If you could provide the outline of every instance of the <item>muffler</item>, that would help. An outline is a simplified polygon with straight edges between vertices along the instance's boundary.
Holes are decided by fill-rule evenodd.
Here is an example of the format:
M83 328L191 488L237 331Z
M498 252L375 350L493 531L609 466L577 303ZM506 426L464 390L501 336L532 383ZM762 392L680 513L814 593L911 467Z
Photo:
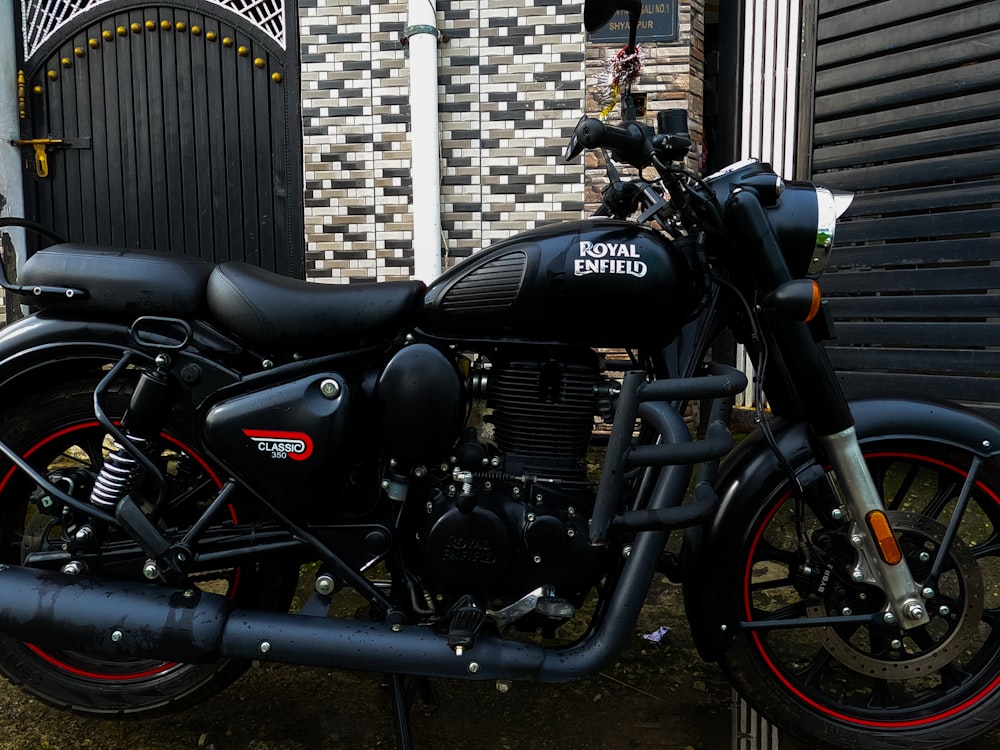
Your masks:
M427 625L405 625L236 608L226 597L194 589L180 589L148 583L77 576L30 568L0 565L0 632L43 648L122 658L144 658L199 664L225 657L395 674L474 680L532 680L561 683L594 674L612 662L633 633L644 596L652 580L670 532L648 531L636 535L629 555L600 622L576 642L556 649L504 638L493 632L482 630L473 645L463 650L449 648L447 635Z
M134 582L70 575L37 569L0 565L0 632L41 647L118 657L145 657L192 663L203 663L217 659L224 626L232 606L226 598L196 589L182 590Z
M185 590L144 583L95 578L13 566L0 566L0 632L43 648L122 658L148 658L201 664L223 656L356 670L467 679L535 679L544 656L541 648L484 635L460 657L448 646L446 637L427 628L235 608L227 598L194 588Z

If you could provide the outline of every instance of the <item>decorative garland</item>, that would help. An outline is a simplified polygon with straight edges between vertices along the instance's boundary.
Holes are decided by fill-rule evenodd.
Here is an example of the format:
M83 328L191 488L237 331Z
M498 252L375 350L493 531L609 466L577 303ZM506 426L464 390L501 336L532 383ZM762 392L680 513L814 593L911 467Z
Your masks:
M629 95L632 85L639 77L642 67L641 53L638 46L632 47L626 46L617 52L615 56L608 59L602 72L596 76L599 85L594 97L598 104L603 107L599 117L603 120L607 118L621 99Z

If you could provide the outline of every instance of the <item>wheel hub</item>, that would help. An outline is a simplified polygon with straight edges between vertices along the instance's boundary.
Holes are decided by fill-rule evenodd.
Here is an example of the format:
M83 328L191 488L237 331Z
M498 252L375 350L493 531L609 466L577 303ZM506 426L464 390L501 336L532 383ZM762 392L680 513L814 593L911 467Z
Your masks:
M820 628L818 634L823 647L842 664L861 674L889 679L910 678L933 672L954 661L975 639L984 606L984 586L982 573L968 547L956 538L952 545L937 589L927 603L932 622L910 631L884 626L867 626L849 632L831 627ZM925 515L903 511L889 511L887 515L894 530L910 569L919 584L928 573L946 532L946 527ZM808 617L829 617L825 602L807 606Z

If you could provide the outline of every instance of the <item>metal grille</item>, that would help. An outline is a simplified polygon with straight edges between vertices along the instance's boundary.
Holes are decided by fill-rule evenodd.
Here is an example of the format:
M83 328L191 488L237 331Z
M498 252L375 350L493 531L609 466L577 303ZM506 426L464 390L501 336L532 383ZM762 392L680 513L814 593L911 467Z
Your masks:
M779 746L778 729L761 716L745 701L734 690L732 696L732 739L731 750L778 750Z
M24 49L24 60L28 60L65 25L85 12L112 1L108 0L21 0L21 15ZM282 49L286 48L284 0L206 0L206 4L213 4L236 14L252 24L268 37L274 40Z

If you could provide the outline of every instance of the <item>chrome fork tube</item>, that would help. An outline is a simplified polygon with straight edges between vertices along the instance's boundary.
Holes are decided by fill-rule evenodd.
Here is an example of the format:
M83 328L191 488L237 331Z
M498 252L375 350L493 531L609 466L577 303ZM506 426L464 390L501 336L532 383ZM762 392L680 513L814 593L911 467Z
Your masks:
M857 439L855 428L852 426L840 432L819 438L831 461L841 494L851 517L844 519L850 525L851 542L859 554L859 562L855 572L857 581L867 580L881 586L888 599L883 616L885 623L907 629L927 624L929 619L921 594L904 558L898 563L891 565L884 561L879 553L877 544L866 522L867 515L873 511L885 511L884 505L866 465Z

